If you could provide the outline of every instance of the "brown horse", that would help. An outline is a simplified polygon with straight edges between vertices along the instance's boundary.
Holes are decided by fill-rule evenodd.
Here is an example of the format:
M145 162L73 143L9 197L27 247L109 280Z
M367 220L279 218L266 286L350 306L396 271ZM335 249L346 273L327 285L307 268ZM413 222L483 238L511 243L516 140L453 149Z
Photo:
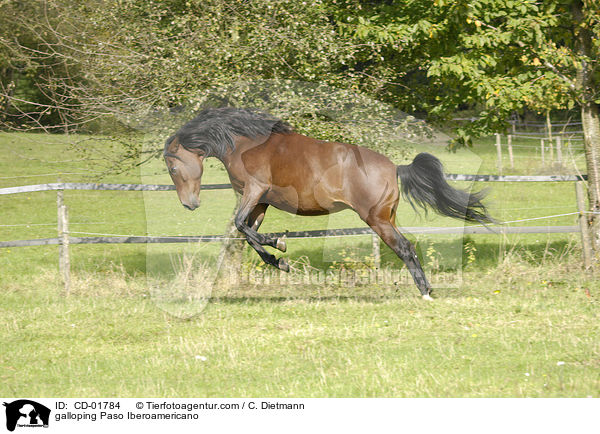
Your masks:
M397 181L400 177L403 195L412 205L429 206L441 214L469 221L492 222L481 202L482 193L471 194L453 188L446 182L441 162L431 154L421 153L407 166L396 166L387 157L368 149L350 144L322 141L295 133L288 124L265 113L243 109L229 108L204 109L198 116L183 126L166 141L164 152L165 161L181 202L186 209L193 210L198 207L204 158L216 157L224 164L234 189L243 196L235 220L236 226L264 261L284 271L289 271L289 266L283 258L278 259L263 248L268 245L285 253L286 245L282 239L265 236L257 232L269 205L298 215L323 215L350 208L356 212L406 264L424 299L430 299L430 287L412 244L400 233L395 224L396 211L400 194Z

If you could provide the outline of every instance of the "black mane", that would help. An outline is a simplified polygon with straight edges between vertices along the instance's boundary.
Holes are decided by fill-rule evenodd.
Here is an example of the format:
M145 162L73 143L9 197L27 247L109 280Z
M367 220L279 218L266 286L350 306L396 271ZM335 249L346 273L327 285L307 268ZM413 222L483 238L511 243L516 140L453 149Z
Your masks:
M260 136L268 136L274 133L286 134L292 131L291 126L285 122L272 116L267 113L248 109L228 108L210 108L202 110L196 117L185 124L172 136L168 138L165 147L165 151L176 136L180 144L187 149L201 149L207 157L223 158L229 148L234 149L234 136L243 136L253 138Z

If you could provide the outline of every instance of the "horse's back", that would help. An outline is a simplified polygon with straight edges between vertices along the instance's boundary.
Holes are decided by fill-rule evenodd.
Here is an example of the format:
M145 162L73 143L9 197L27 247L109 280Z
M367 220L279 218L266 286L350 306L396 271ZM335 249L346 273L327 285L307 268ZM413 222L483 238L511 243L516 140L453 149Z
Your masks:
M263 151L268 157L268 181L271 185L267 198L274 206L288 210L292 207L297 214L311 215L331 213L347 208L357 209L358 204L370 204L379 201L384 191L397 198L396 167L387 157L365 148L343 143L322 141L295 133L272 135L264 145Z
M288 134L273 134L266 143L266 149L271 156L270 161L271 169L275 171L281 170L282 175L293 166L301 167L307 175L313 174L319 176L333 166L344 166L348 169L354 166L364 173L370 169L374 171L381 169L395 170L395 165L385 156L369 149L355 145L345 143L324 141L294 133Z

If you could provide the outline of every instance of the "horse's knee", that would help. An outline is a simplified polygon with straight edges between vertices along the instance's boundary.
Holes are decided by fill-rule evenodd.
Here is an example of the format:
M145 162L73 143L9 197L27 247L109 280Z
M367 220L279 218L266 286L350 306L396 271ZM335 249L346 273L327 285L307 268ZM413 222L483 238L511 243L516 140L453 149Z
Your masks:
M244 233L244 230L246 227L244 220L245 219L241 216L236 216L234 220L234 223L238 231Z

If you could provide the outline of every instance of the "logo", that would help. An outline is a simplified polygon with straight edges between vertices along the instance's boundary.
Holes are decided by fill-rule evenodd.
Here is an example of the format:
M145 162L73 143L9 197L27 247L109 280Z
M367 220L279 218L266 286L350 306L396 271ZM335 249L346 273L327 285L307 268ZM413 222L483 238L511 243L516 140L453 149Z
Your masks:
M6 408L6 426L9 431L14 431L16 427L48 427L50 414L51 410L48 408L34 401L22 399L23 400L17 400L10 403L2 403Z

